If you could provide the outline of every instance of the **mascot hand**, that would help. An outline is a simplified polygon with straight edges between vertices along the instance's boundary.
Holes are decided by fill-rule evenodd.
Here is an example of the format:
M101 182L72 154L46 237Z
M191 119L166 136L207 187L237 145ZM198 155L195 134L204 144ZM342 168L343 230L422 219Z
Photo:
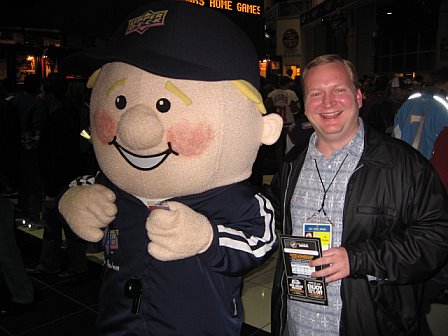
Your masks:
M160 209L155 209L151 211L146 223L146 227L150 241L148 248L148 252L155 258L162 261L169 261L187 258L203 252L207 250L211 243L213 238L213 230L210 223L207 218L183 204L176 202L167 202L170 210Z
M115 204L115 195L110 189L99 184L71 187L62 197L59 203L59 210L73 231L81 238L91 242L96 242L102 239L104 235L102 229L113 221L117 212L117 208Z

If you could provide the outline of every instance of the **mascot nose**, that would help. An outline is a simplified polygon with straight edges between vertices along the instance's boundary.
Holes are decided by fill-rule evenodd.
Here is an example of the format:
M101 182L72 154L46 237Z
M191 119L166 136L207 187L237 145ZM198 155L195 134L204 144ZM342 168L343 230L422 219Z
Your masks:
M153 111L145 105L138 105L128 110L122 115L118 124L118 136L120 143L124 145L129 149L146 149L157 146L162 140L164 132L164 125Z

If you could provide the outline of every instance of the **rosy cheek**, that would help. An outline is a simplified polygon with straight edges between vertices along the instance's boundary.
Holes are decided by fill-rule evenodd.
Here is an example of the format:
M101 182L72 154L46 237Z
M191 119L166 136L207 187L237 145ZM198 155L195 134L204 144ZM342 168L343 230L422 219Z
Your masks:
M106 143L111 142L114 138L117 132L117 124L113 117L105 110L102 110L95 112L93 121L95 130L101 142Z
M213 129L209 126L205 124L196 124L194 125L186 123L188 124L175 125L167 130L167 141L171 143L172 149L179 154L186 156L196 156L201 154L206 151L207 148L211 142L213 137Z
M305 110L311 112L318 110L322 105L322 100L320 99L309 99L305 104Z

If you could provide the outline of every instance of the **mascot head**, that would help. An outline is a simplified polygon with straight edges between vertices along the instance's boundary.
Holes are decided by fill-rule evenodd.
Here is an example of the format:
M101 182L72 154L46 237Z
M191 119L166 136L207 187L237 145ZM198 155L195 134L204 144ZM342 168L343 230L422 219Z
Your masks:
M276 114L266 115L262 99L258 91L259 79L258 58L251 41L232 21L216 11L183 1L162 1L149 3L129 15L105 47L88 50L72 57L71 62L98 69L90 77L88 85L93 88L90 107L92 139L97 160L104 174L121 189L137 196L153 199L160 199L193 194L244 180L250 176L253 163L261 144L271 145L278 139L282 126L282 119Z

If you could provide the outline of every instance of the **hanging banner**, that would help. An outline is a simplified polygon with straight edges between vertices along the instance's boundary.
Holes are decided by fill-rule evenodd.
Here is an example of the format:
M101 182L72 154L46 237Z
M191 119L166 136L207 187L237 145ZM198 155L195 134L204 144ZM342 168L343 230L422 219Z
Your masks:
M231 12L247 14L256 15L262 16L264 11L264 4L263 0L244 0L240 1L228 0L184 0L198 5L227 11Z
M277 31L276 35L277 43L276 42L277 48L276 52L278 56L300 56L300 20L297 18L290 18L288 19L279 19L277 22Z

